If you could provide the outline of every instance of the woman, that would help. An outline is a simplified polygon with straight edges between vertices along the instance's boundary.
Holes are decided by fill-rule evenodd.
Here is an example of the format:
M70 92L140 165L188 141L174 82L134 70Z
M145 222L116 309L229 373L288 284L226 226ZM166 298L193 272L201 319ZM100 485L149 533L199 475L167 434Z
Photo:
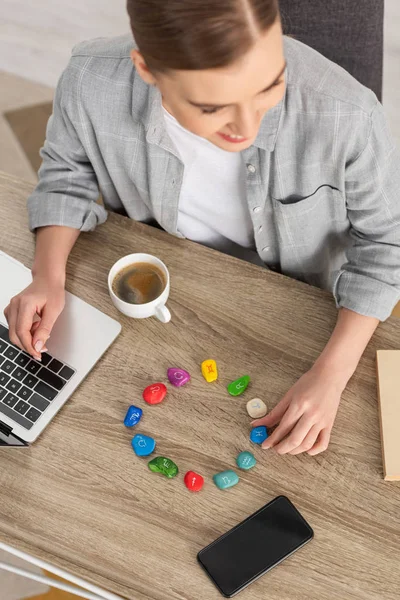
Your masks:
M96 202L99 187L107 209L123 212L141 222L155 221L171 234L183 236L330 290L339 309L337 324L323 353L269 414L255 423L277 428L262 446L283 453L314 455L326 449L342 393L378 323L389 316L400 295L400 164L377 97L330 61L298 41L282 36L277 0L127 0L135 44L130 36L111 40L97 40L78 46L59 82L44 149L39 184L28 202L31 231L38 231L32 284L12 300L5 310L12 342L38 358L64 303L65 269L68 255L80 232L90 230L107 218L106 210ZM36 326L31 326L35 312L42 317Z

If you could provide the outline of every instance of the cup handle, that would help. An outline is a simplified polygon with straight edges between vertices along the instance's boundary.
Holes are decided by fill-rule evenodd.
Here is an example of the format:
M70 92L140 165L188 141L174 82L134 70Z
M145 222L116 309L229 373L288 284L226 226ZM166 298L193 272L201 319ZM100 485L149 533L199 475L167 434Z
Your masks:
M160 322L164 323L168 323L171 319L171 314L168 308L164 305L158 305L155 310L155 315Z

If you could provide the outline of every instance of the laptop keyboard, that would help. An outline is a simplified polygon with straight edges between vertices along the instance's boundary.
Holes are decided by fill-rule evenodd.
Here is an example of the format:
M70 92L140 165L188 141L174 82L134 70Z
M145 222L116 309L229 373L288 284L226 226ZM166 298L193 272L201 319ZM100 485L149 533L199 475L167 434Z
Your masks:
M26 429L30 430L40 417L75 373L71 367L58 360L47 353L42 353L42 363L38 362L29 355L12 344L9 339L8 329L0 323L0 413L4 414Z

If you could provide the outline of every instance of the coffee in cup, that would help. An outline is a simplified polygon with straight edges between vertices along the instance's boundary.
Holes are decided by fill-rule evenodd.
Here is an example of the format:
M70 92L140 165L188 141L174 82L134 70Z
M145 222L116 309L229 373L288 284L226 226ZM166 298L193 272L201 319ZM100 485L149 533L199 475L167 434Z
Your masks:
M158 258L152 255L144 253L137 253L125 256L118 260L111 268L108 275L108 288L111 299L116 308L125 315L134 318L142 319L154 316L163 323L168 323L171 319L171 313L165 305L168 299L170 290L170 276L166 265Z
M145 304L154 300L161 295L166 285L166 279L163 272L156 265L145 262L139 262L123 267L115 276L112 283L112 290L116 296L125 302L133 304Z

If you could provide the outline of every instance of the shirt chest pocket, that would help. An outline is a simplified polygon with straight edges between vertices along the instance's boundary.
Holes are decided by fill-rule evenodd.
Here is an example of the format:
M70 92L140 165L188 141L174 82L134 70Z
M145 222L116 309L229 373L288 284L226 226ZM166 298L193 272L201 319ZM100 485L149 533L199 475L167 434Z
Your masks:
M283 244L291 246L294 250L303 247L312 248L316 251L323 245L327 237L341 233L349 227L345 198L340 190L330 185L322 184L309 194L295 194L279 199L273 198L273 203L277 226L277 233Z

